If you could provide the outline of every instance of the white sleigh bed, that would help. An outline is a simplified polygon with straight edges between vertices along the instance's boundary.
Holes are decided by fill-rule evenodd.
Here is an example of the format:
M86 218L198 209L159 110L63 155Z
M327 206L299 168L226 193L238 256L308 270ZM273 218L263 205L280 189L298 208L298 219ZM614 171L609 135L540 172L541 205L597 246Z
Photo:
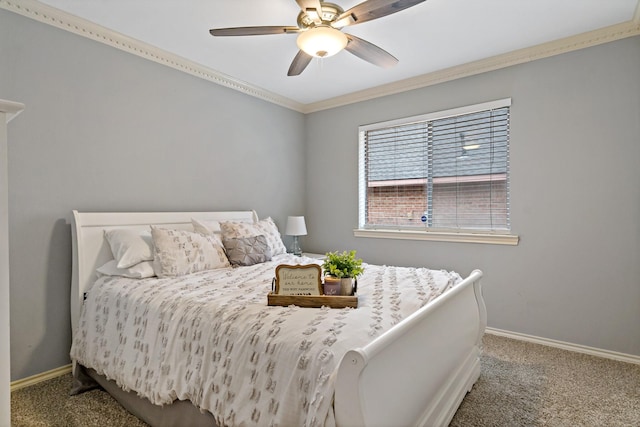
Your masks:
M465 395L480 376L481 339L486 325L486 313L480 286L481 271L475 270L471 274L382 333L367 340L365 344L351 346L348 342L342 357L336 361L336 369L331 374L333 394L329 417L319 424L344 426L444 426L449 423ZM80 313L87 293L96 280L96 269L114 258L103 231L115 229L148 230L150 225L179 230L192 230L192 219L207 221L234 221L255 222L259 219L254 211L222 212L110 213L81 213L73 210L72 226L73 248L73 264L71 302L71 316L74 339L80 322ZM157 406L135 395L143 393L130 386L127 392L97 373L93 366L78 367L74 358L74 374L78 380L83 380L86 372L115 397L131 412L153 425L215 425L214 417L186 401L180 400L174 405ZM319 309L308 308L304 310L317 313ZM285 310L281 307L268 307L275 310ZM264 306L268 302L264 293ZM236 381L247 382L236 377ZM261 422L255 425L269 425Z

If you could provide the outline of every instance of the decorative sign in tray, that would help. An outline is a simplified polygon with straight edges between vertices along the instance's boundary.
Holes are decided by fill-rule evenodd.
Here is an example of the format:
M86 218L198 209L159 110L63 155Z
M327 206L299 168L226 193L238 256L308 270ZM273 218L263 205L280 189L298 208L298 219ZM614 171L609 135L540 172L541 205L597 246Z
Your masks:
M320 307L325 306L333 308L357 307L358 301L357 294L347 296L337 295L322 295L321 267L315 264L305 265L289 265L283 264L277 266L275 276L273 283L273 290L268 295L268 305L273 306L283 306L296 305L302 307Z

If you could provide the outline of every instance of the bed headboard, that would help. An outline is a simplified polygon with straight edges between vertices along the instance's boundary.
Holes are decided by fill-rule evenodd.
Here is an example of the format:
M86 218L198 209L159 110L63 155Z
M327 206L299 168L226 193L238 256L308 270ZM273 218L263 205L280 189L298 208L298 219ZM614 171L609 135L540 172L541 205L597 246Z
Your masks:
M199 212L156 212L86 213L73 210L72 227L72 244L73 250L72 257L71 314L72 336L76 329L79 315L85 292L97 278L96 269L113 258L110 248L104 236L104 231L109 229L124 228L143 231L148 230L150 225L156 225L168 228L192 230L192 218L205 221L235 221L258 222L256 211Z

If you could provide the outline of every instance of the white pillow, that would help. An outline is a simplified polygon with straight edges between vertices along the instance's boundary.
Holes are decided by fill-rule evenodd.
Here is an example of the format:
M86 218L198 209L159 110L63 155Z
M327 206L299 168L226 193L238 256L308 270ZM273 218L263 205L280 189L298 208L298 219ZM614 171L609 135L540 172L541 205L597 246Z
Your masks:
M232 239L252 237L263 235L266 237L272 256L286 253L286 247L282 241L281 236L276 225L270 216L256 223L246 222L236 222L232 221L220 222L220 225L224 239Z
M220 233L221 231L220 225L219 221L211 220L200 220L193 218L191 220L195 231L201 234L205 234L205 235L209 234Z
M220 238L214 234L207 235L181 230L164 229L152 226L151 232L154 249L154 269L158 277L172 277L184 275L201 271L227 267L231 266L226 256Z
M110 246L113 256L117 263L117 268L129 268L143 261L149 261L153 260L153 250L151 234L146 231L138 231L126 229L113 229L105 231L105 236Z
M123 276L123 277L139 279L153 277L156 275L153 268L153 263L150 261L143 261L129 268L122 269L118 268L115 260L111 260L96 270L100 275L115 276Z

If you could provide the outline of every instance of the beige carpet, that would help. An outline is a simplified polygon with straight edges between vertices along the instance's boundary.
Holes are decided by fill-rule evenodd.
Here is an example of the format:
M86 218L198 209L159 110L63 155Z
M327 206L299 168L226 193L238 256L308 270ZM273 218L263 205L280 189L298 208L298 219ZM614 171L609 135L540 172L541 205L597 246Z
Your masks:
M500 337L486 334L483 340L485 348L482 360L481 376L471 392L467 395L452 421L451 426L581 426L590 427L619 426L640 427L640 366Z
M640 365L618 362L485 334L481 376L471 392L467 395L451 423L454 427L481 426L623 426L640 427ZM146 425L128 413L103 391L95 390L73 397L67 395L72 380L69 374L12 393L12 426L63 426L67 427L116 426L138 427Z

